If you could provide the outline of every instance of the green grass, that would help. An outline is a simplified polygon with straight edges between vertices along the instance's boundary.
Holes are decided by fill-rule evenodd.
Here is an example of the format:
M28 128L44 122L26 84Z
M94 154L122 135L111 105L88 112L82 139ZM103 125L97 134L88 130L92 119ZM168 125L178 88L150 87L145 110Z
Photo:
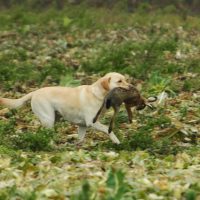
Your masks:
M58 12L52 8L42 12L38 11L27 11L22 7L16 8L10 11L2 11L0 15L0 27L4 30L16 30L18 39L25 41L18 44L15 41L15 36L3 44L0 56L0 72L2 75L0 79L5 89L10 89L16 81L21 81L30 84L42 84L47 77L53 82L58 83L60 80L60 74L68 73L68 68L73 68L71 62L67 62L58 55L63 54L70 51L73 46L81 49L73 55L76 59L80 60L75 69L83 70L90 73L105 73L109 71L118 71L122 73L126 73L136 78L148 79L152 72L157 73L162 77L167 74L182 73L194 72L199 73L199 56L191 56L184 60L178 60L172 59L178 50L183 49L183 53L189 54L192 48L198 48L199 41L192 38L191 41L183 39L183 34L177 32L177 27L183 27L184 30L194 31L199 29L198 24L199 17L190 17L185 21L181 19L179 15L168 13L161 15L158 10L153 13L143 12L141 18L141 10L133 14L129 14L124 11L117 9L108 10L101 8L97 13L95 8L84 9L86 5L72 7L67 7L63 10ZM109 37L109 31L113 29L122 33L122 39L117 39L120 35L111 43L103 38L92 38L90 35L98 30ZM62 39L56 43L52 44L50 48L44 46L43 41L45 34L53 33L58 31ZM130 37L122 30L131 27L137 34ZM73 44L69 44L64 38L66 34L70 34L73 38ZM91 37L90 42L80 39L82 32ZM193 90L187 80L183 86L186 91ZM139 24L146 26L144 30ZM33 37L33 33L38 35ZM21 70L21 74L16 72ZM45 30L44 25L48 26ZM26 80L28 75L29 81ZM171 89L176 91L176 88ZM10 48L6 51L9 46Z
M17 129L15 127L16 123L17 123L15 118L13 117L9 122L5 123L1 122L0 125L0 138L1 142L0 143L1 147L0 149L1 153L9 153L9 149L11 150L11 154L14 150L19 150L21 149L33 151L47 151L51 150L51 142L56 135L56 133L52 130L41 128L35 131L27 131L25 130L20 133L17 133Z
M146 42L137 42L133 41L123 42L122 44L109 46L102 50L98 56L91 61L83 64L83 69L90 72L96 72L100 71L104 73L108 71L117 71L129 74L134 77L139 78L146 78L147 73L154 71L158 71L162 73L173 73L171 65L170 63L169 67L165 59L163 54L165 51L169 51L173 54L177 48L177 43L171 38L167 41L162 42L158 40L161 36L154 38L150 39L150 41ZM162 63L162 66L159 64ZM177 66L172 66L175 67Z

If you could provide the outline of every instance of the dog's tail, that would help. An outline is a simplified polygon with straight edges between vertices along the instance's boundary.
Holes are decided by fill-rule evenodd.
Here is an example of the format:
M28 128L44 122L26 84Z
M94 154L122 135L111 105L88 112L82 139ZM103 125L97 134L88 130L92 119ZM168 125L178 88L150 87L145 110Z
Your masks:
M0 105L5 106L9 108L18 108L24 105L26 101L30 100L32 98L33 92L30 93L26 95L21 98L17 99L13 99L3 98L0 97Z

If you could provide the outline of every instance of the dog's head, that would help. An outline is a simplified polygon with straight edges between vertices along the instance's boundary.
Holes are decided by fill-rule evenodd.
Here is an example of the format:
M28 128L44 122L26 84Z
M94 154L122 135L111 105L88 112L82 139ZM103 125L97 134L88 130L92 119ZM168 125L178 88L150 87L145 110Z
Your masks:
M109 91L113 89L113 88L120 87L128 89L130 86L130 85L126 80L125 76L122 75L122 74L114 72L112 72L105 75L105 76L101 78L101 85L104 90Z

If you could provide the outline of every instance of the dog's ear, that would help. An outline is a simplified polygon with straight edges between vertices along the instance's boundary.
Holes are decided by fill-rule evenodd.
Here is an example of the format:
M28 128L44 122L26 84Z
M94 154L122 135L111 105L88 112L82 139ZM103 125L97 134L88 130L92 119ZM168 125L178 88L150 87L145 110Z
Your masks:
M101 83L102 87L106 90L108 91L109 89L109 82L110 84L111 77L107 78L104 78Z

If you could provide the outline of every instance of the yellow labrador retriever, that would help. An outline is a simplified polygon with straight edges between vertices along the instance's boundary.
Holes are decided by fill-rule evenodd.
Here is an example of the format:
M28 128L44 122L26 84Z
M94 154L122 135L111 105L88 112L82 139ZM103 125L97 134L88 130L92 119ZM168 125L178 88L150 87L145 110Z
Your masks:
M97 130L105 133L109 135L110 139L115 143L119 144L120 143L118 139L113 132L108 133L108 127L104 125L99 122L93 123L93 119L101 106L107 93L111 90L116 87L120 87L129 88L130 85L127 83L124 76L116 72L112 72L107 74L101 78L91 85L84 85L77 87L72 88L70 87L47 87L39 89L26 95L19 99L0 98L0 105L6 106L10 108L17 108L22 106L26 101L31 100L31 106L34 113L39 119L41 121L42 125L48 128L52 128L54 126L55 118L55 111L57 111L67 120L78 125L78 135L80 143L84 139L86 132L87 127L92 127Z

